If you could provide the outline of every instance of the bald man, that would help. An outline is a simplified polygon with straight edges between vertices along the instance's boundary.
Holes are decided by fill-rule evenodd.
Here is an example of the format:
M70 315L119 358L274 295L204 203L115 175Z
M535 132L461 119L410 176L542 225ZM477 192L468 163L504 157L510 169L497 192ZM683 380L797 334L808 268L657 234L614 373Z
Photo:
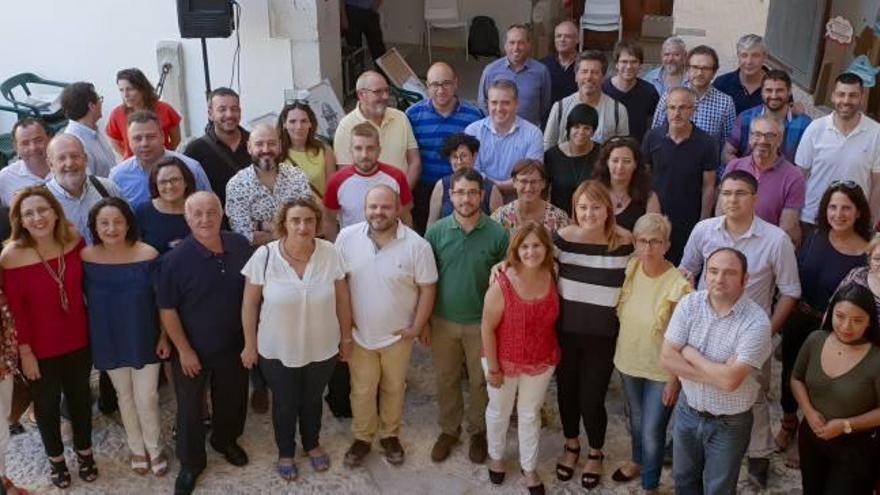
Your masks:
M339 166L354 164L350 150L351 131L354 126L362 122L368 122L376 128L380 136L381 154L379 158L380 162L393 166L406 174L410 187L416 184L421 174L421 160L416 139L409 121L404 113L397 109L388 107L390 88L384 76L374 71L366 71L357 79L356 86L358 102L356 108L342 119L337 127L334 139L334 152Z
M475 105L457 97L458 78L453 68L445 62L436 62L429 69L427 75L428 98L413 105L407 109L406 114L412 126L421 158L422 168L418 181L413 189L414 204L413 211L414 228L421 234L425 232L431 193L437 181L453 172L450 163L441 154L443 144L450 135L462 133L469 124L484 117L483 112Z
M575 63L577 58L578 38L578 28L571 20L565 20L556 25L554 32L554 52L539 60L546 66L550 73L551 83L551 105L578 90L577 84L575 80Z
M241 271L252 253L252 247L246 238L236 233L221 231L223 211L219 198L214 193L196 192L185 201L185 217L192 234L163 256L159 277L157 296L161 322L173 344L175 352L171 359L177 404L177 428L176 453L182 466L175 485L175 494L188 494L193 491L198 477L206 466L205 429L201 422L203 399L206 388L210 387L213 406L211 446L235 466L243 466L248 463L248 456L236 441L243 432L247 408L248 375L241 358L244 342L241 315L244 280Z

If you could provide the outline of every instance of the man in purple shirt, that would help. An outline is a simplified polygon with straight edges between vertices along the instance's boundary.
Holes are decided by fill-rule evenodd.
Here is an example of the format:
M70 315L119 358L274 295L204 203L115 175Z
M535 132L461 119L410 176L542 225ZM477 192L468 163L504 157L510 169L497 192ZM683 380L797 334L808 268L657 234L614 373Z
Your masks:
M784 129L779 121L768 115L753 118L749 138L749 145L752 150L750 155L733 160L726 166L725 175L735 170L745 171L755 176L758 182L756 213L760 218L781 228L789 235L795 245L799 244L801 233L799 224L800 212L804 205L805 197L805 179L803 173L779 152L783 139Z

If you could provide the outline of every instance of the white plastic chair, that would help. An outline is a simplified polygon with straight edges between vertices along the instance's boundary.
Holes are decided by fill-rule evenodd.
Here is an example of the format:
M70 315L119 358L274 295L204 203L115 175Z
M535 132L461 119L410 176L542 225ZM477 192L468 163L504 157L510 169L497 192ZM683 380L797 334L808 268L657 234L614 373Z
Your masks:
M584 30L596 31L603 32L618 31L618 40L622 40L622 22L620 0L585 0L584 11L580 19L580 50L584 50Z
M424 7L424 14L426 35L428 48L429 64L432 63L431 31L434 29L463 29L464 35L466 59L469 55L468 48L468 25L467 21L461 18L459 9L458 0L425 0Z

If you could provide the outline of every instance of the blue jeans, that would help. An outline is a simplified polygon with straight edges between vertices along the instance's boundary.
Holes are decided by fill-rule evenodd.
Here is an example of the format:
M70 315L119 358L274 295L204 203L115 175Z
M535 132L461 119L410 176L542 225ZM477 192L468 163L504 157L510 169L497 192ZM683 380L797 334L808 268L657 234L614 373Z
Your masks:
M662 404L662 396L666 383L632 376L621 373L622 382L629 406L632 453L632 462L641 465L641 478L642 488L646 490L657 490L662 469L666 436L666 427L673 409Z
M696 495L700 494L723 495L735 493L741 463L748 446L753 419L751 410L733 415L717 417L707 417L689 406L685 397L681 397L676 408L676 416L674 430L674 458L673 471L676 495Z

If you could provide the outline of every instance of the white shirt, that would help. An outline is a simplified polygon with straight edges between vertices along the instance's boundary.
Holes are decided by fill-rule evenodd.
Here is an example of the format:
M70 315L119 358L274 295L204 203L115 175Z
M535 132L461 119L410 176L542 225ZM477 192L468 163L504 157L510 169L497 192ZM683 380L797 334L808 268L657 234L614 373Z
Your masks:
M411 229L398 221L396 237L380 249L368 234L369 228L366 221L341 229L336 241L336 248L342 258L348 279L352 303L354 327L353 338L362 347L373 350L389 346L401 338L393 333L410 327L414 320L419 294L419 287L436 283L439 277L430 244Z
M804 132L795 156L795 164L810 172L806 184L806 192L805 205L801 213L801 221L815 225L820 201L825 191L834 180L852 180L860 186L869 200L872 182L871 173L880 173L880 124L862 113L859 123L846 137L833 125L833 113L813 121Z
M10 207L16 192L27 187L41 185L47 182L52 177L50 172L44 179L32 173L27 167L23 160L20 159L13 162L0 170L0 205Z
M100 131L91 128L76 121L70 120L64 132L77 137L83 145L87 158L87 165L89 174L105 178L109 177L110 169L117 164L117 158L109 144L106 137L102 135Z
M335 282L344 278L345 274L341 260L331 242L315 239L315 250L307 264L301 279L281 255L278 241L273 241L257 249L241 272L251 284L262 286L263 301L260 308L257 338L258 353L264 358L280 360L285 367L301 367L313 362L324 361L337 354L340 340L340 328L336 310Z

